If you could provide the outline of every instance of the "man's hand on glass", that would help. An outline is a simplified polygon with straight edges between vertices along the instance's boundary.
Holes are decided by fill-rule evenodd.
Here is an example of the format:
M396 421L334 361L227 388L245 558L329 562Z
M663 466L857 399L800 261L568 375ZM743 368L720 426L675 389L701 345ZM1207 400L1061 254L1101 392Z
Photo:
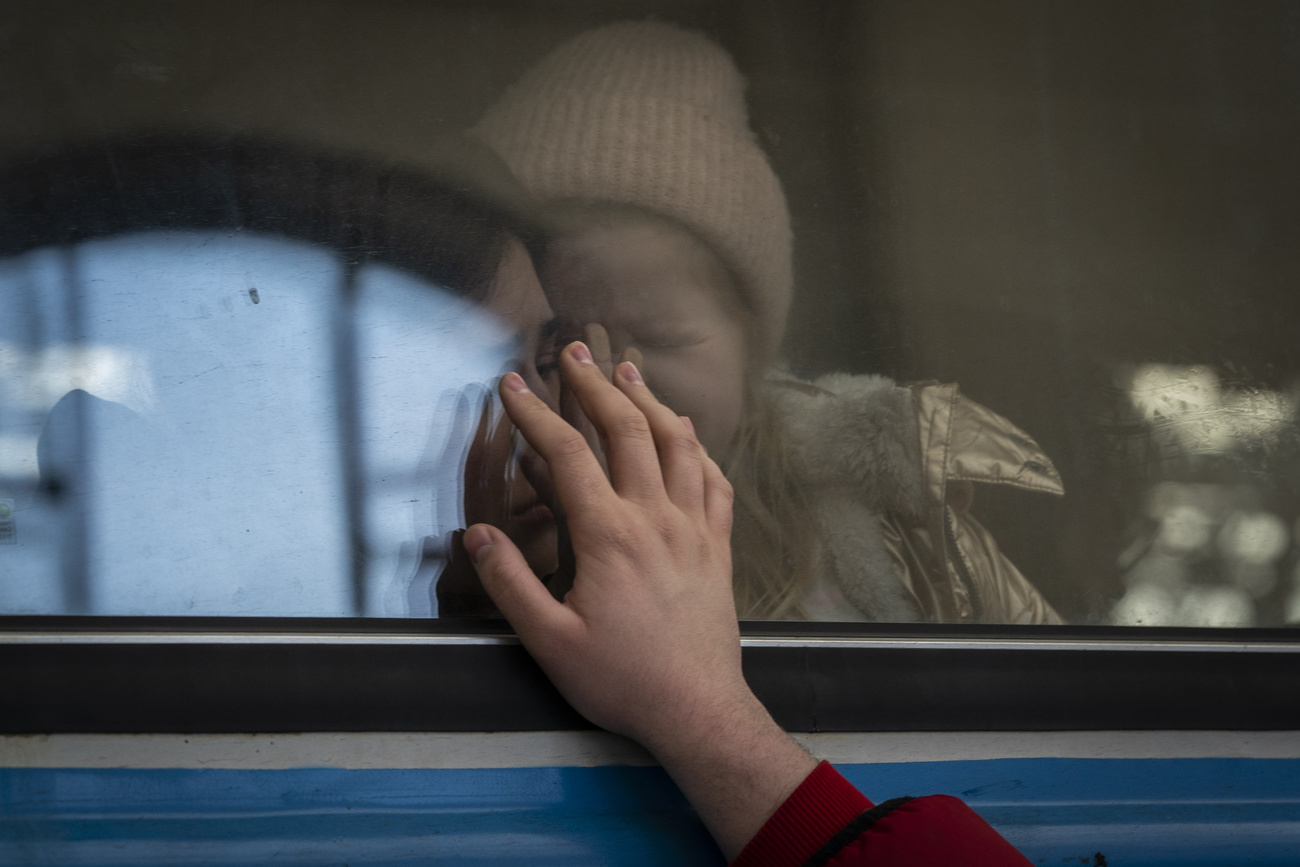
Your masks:
M585 343L572 343L562 352L561 365L566 384L603 445L608 475L585 436L528 390L522 378L508 373L499 387L508 415L547 465L568 524L575 564L573 587L558 601L528 566L522 554L500 529L482 523L470 527L463 540L492 599L565 698L594 724L635 739L653 753L691 800L727 856L734 856L817 764L774 723L747 685L741 670L739 633L731 587L731 486L696 438L689 422L658 402L632 363L619 363L608 378Z

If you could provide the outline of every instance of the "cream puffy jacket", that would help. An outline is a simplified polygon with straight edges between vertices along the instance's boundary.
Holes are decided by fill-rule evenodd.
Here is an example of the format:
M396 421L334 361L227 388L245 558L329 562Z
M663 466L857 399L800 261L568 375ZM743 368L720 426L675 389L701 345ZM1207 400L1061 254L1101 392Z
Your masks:
M801 600L804 611L814 620L926 621L1031 624L1063 622L1047 601L1001 552L991 535L967 512L974 482L1008 485L1030 491L1061 495L1064 489L1056 468L1033 440L1001 416L960 395L956 385L927 383L901 388L885 377L834 374L809 383L775 372L765 382L765 393L785 428L789 469L816 515L821 534L822 575Z

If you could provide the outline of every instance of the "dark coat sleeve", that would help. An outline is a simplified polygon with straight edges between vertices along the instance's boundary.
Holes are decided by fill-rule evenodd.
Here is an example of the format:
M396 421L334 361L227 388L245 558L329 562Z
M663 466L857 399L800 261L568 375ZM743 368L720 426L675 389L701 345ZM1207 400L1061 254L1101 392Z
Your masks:
M900 798L874 806L828 763L822 762L766 823L735 860L731 867L929 867L940 864L956 867L1025 867L1030 863L961 800L950 796L937 795L918 798Z

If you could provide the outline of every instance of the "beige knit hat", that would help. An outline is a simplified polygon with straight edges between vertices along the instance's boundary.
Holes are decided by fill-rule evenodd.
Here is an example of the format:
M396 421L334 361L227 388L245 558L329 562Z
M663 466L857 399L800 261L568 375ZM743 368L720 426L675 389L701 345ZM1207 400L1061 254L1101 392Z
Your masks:
M757 314L761 352L774 356L782 336L792 291L792 240L787 207L781 187L748 125L743 78L726 51L702 35L658 22L624 22L590 30L560 45L525 74L486 113L471 133L495 149L530 191L542 200L589 199L632 205L673 218L699 235L738 276L746 299Z

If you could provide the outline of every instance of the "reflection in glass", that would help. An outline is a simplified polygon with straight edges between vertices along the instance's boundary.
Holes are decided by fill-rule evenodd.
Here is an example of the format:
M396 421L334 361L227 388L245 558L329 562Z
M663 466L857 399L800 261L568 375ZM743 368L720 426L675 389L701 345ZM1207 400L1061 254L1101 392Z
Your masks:
M516 187L487 151L462 140L443 140L436 171L416 171L373 158L241 137L147 136L60 149L9 165L1 173L0 300L12 315L0 319L0 427L7 454L0 482L6 542L0 550L0 613L141 615L430 616L439 611L434 583L457 557L453 532L475 519L505 524L513 504L537 497L516 469L519 456L493 387L503 370L518 369L539 396L550 393L534 363L545 354L552 315L521 243L532 233Z
M630 1L379 4L339 0L324 15L308 0L203 4L22 2L6 20L3 161L104 140L144 143L160 135L261 136L438 171L437 138L472 127L544 202L550 238L523 237L568 328L607 336L609 361L638 356L659 395L692 420L737 487L736 586L740 612L750 617L1270 626L1300 622L1300 453L1296 319L1300 50L1289 4L1028 4L994 15L960 0L934 0L921 15L905 2L718 4ZM332 313L249 284L218 317L284 312L283 329L323 328L314 358L330 370L328 388L305 376L307 343L288 345L282 375L302 380L284 409L283 440L320 419L339 439L292 450L290 467L315 454L327 463L301 494L344 480L342 500L315 515L345 535L329 549L287 557L286 576L310 561L328 565L332 590L300 599L306 611L492 613L468 568L437 571L457 547L432 531L496 511L542 575L557 568L557 524L523 473L475 469L474 440L526 458L476 387L435 394L427 372L384 349L420 293L393 288L366 300L370 252L393 247L383 264L461 297L469 284L427 271L430 214L405 199L394 209L352 195L360 186L281 164L231 189L209 183L203 209L179 191L161 212L223 214L222 232L292 237L356 270L321 272L319 297L342 295ZM68 492L39 480L42 465L73 463L91 429L137 432L160 455L177 451L162 408L168 369L139 342L91 340L82 313L66 305L70 247L102 232L23 243L40 213L11 219L9 189L0 192L0 270L26 281L0 314L0 596L21 611L91 611L104 597L71 576L122 541L63 533L67 526L110 526L98 505L77 519L31 513L33 499ZM282 456L285 443L214 417L211 460L248 471L256 449ZM252 220L244 205L288 192L304 211L331 216L315 235ZM512 301L484 307L519 342L511 357L533 358L537 317ZM118 148L84 199L103 200L140 179ZM227 157L207 155L177 190L218 177ZM186 368L192 390L240 369L238 360L216 370ZM214 528L233 517L189 503ZM434 468L463 461L472 480ZM380 426L429 430L386 439ZM95 225L93 209L59 228ZM141 455L119 450L116 475ZM213 229L208 223L127 228ZM29 545L58 556L31 562ZM249 384L240 401L268 396Z
M1128 400L1142 427L1133 436L1144 444L1152 474L1166 478L1146 489L1146 525L1120 558L1126 589L1110 613L1111 622L1121 625L1244 627L1267 621L1291 622L1290 601L1278 571L1293 547L1287 519L1271 509L1287 508L1276 489L1285 479L1269 479L1263 471L1271 455L1283 454L1294 435L1297 408L1292 395L1264 388L1225 386L1216 372L1206 365L1146 364L1131 370ZM1233 481L1208 481L1226 475ZM1243 483L1251 475L1258 477L1254 483Z
M2 416L10 460L4 480L16 503L16 545L3 552L8 579L0 587L0 609L12 613L332 616L431 613L431 588L411 586L423 554L446 558L446 539L464 523L461 491L470 435L491 393L491 382L517 354L514 333L467 301L393 268L369 264L351 272L337 253L309 245L239 233L153 232L34 252L4 263L3 296L10 309L31 310L32 316L6 318ZM356 421L343 418L350 397L339 387L350 375L357 381ZM354 346L353 357L340 357L339 345Z
M836 375L801 380L779 362L794 293L792 224L781 182L749 125L744 79L727 51L701 34L659 22L623 22L586 31L559 45L523 75L481 119L472 132L493 147L549 212L553 231L542 274L558 314L605 327L614 354L635 351L643 359L646 382L675 412L685 415L735 487L734 586L740 617L758 619L1060 623L1060 617L970 512L974 481L1060 495L1062 480L1045 453L1012 423L957 393L956 386L900 386L887 377Z

